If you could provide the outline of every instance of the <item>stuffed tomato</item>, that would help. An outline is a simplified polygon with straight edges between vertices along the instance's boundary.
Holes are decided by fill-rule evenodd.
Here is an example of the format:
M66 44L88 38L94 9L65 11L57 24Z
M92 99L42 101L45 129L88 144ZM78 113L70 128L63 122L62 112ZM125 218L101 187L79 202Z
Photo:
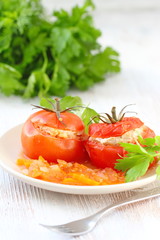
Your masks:
M126 153L119 143L123 142L130 143L134 143L138 140L138 136L142 136L144 138L151 138L156 136L153 130L146 126L144 124L139 118L133 117L124 117L124 114L121 113L119 117L116 117L116 114L112 108L112 116L107 114L108 119L106 118L99 118L103 121L100 123L94 123L89 126L89 137L86 143L86 148L89 155L91 161L96 167L103 168L107 167L114 168L117 159L124 157Z
M24 154L28 157L34 159L38 159L39 156L41 156L49 162L56 162L58 158L64 160L68 162L78 162L87 158L87 153L84 146L84 140L85 136L84 131L84 125L81 119L76 115L70 112L65 111L61 112L55 112L47 110L41 110L31 115L28 120L24 123L21 136L21 140Z

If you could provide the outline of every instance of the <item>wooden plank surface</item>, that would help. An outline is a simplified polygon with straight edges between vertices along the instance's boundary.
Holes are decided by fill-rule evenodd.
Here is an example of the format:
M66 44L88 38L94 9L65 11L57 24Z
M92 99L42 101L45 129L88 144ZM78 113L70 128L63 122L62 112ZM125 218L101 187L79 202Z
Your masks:
M87 92L70 91L69 94L81 96L86 103L90 103L94 107L100 112L110 110L111 106L117 105L118 109L129 103L136 103L134 109L139 113L139 117L155 130L157 134L160 134L160 64L159 55L160 57L160 26L159 28L160 16L159 5L158 1L153 1L153 8L149 7L143 11L137 10L136 8L132 11L117 11L103 10L99 5L98 12L94 12L96 25L102 29L103 36L100 40L104 46L110 45L116 48L121 54L122 68L122 72L115 76L108 77L108 80L95 86ZM111 203L123 198L130 196L133 192L128 192L104 195L82 196L63 194L47 191L25 184L9 175L0 168L0 238L3 240L29 240L27 239L51 240L72 239L62 236L58 236L39 226L37 222L42 222L56 224L69 221L86 216L102 208ZM102 219L93 232L74 239L81 240L100 240L107 239L111 240L124 239L152 239L153 235L159 238L160 206L160 198L156 198L121 208L112 212ZM6 98L0 94L0 135L13 126L25 121L28 116L32 111L31 102L37 104L39 99L34 99L26 102L16 97ZM47 7L52 5L53 1L44 1ZM153 185L160 185L158 181ZM151 4L151 1L146 1Z

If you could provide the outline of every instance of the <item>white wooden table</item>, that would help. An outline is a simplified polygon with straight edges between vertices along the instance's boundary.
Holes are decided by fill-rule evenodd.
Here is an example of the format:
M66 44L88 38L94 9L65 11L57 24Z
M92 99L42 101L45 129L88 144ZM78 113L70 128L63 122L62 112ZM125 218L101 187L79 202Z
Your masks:
M85 103L89 103L99 111L109 110L115 104L119 109L123 106L129 103L136 103L135 109L139 114L138 116L150 126L160 135L160 47L160 5L158 1L125 1L120 1L116 0L112 1L96 0L98 7L95 13L94 12L96 25L102 30L103 36L100 40L103 45L109 45L114 47L121 53L122 68L122 72L95 86L87 92L72 91L67 94L77 95L81 96ZM61 194L44 190L25 184L9 175L0 168L0 240L26 240L30 239L47 240L62 240L72 239L63 236L59 236L39 226L37 222L43 222L57 224L62 223L86 216L94 212L119 199L125 198L131 194L130 192L119 193L115 194L86 196ZM154 235L159 240L160 212L160 198L156 198L124 207L114 211L102 219L94 231L86 235L75 238L81 240L101 240L105 239L109 240L126 239L151 239ZM32 113L32 108L29 103L38 103L38 99L32 99L28 103L16 97L12 97L6 98L0 94L0 136L11 127L25 121L28 115ZM66 0L57 2L43 0L49 10L52 4L57 7L64 5L68 8L70 7ZM70 5L74 3L79 1L70 1ZM160 185L157 181L156 183L152 185Z

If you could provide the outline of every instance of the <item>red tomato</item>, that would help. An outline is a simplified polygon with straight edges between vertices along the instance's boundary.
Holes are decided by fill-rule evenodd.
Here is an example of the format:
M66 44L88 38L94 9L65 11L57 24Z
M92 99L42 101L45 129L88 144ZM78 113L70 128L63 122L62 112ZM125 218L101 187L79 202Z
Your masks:
M105 143L105 144L100 142L99 140L108 138L112 137L115 141L117 137L121 137L124 134L132 130L137 129L143 126L143 122L139 119L134 117L126 117L121 120L121 121L114 123L100 123L96 124L96 123L90 125L89 128L89 134L90 138L86 141L86 148L92 163L97 167L103 168L107 167L114 168L117 159L121 158L121 156L123 157L125 153L123 148L119 146L117 142L117 144ZM141 134L143 138L154 137L155 133L149 128L145 126L143 129ZM128 142L135 142L131 139L130 138Z
M59 159L62 159L68 162L75 161L80 161L86 159L87 155L83 142L84 134L84 125L80 118L76 115L72 113L68 112L62 112L60 115L62 122L58 120L57 116L54 112L50 112L42 110L31 115L27 121L24 124L22 131L21 138L23 150L25 155L33 159L37 159L40 155L48 161L51 162L55 162Z

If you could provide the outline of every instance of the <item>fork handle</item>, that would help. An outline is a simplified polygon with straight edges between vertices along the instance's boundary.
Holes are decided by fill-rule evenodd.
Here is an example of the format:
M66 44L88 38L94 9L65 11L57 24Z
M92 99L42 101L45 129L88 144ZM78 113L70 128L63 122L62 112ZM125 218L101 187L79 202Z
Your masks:
M155 197L160 196L160 187L158 187L145 191L139 192L136 194L124 200L119 201L112 204L104 208L91 216L91 217L95 217L96 219L97 220L98 220L109 211L119 207L122 206L136 202L151 198Z

